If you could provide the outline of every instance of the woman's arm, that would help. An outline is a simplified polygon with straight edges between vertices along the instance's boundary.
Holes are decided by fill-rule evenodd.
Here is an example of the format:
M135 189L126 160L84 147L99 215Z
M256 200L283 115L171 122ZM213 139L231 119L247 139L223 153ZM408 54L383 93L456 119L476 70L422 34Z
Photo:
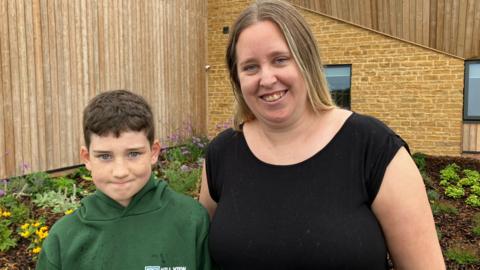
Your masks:
M372 205L372 209L380 223L386 238L388 248L396 270L408 269L410 270L445 269L445 265L435 228L433 217L426 193L422 178L415 164L407 151L402 147L396 154L388 166L385 173L384 178L379 191Z
M207 210L211 219L213 216L215 212L217 205L215 201L211 198L207 181L205 162L203 163L201 187L200 191L199 200L199 201Z

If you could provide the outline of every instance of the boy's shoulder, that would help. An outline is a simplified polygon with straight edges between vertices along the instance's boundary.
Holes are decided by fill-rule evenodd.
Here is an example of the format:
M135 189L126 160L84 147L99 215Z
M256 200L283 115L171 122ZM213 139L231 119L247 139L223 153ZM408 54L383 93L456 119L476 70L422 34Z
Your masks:
M178 216L186 216L192 218L194 217L202 219L206 217L208 218L208 214L206 210L198 201L191 197L173 190L172 188L168 186L165 181L162 180L163 184L167 185L165 188L166 202L165 208L166 207L174 213L177 213ZM178 215L178 211L182 211L186 215Z
M78 230L81 223L78 222L78 210L76 210L72 213L64 216L58 219L52 226L52 227L49 231L49 235L57 235L57 237L62 235L66 235L73 231L77 231Z

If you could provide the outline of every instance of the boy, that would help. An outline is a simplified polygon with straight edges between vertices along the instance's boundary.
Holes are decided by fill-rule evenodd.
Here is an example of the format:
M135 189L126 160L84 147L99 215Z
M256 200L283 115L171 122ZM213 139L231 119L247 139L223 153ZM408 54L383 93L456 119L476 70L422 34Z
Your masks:
M96 192L82 200L82 206L72 214L64 217L55 223L43 245L37 264L37 270L71 269L162 270L183 269L181 270L210 269L211 266L207 243L209 220L206 210L191 198L174 192L162 181L157 181L152 175L151 165L156 164L160 150L160 144L154 137L154 126L151 108L142 97L124 90L116 90L99 94L89 102L83 113L83 128L85 143L80 152L81 157L87 169L91 171L93 181L97 188Z

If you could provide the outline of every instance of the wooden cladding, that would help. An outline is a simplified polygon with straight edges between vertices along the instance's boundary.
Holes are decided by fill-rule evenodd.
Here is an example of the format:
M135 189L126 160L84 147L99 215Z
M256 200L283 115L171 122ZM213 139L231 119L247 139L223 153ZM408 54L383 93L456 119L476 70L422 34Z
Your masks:
M294 4L375 30L403 39L420 44L467 59L472 58L480 58L480 0L474 0L288 0Z
M199 133L206 133L206 76L205 72L207 37L207 0L93 0L81 1L59 0L0 0L0 178L35 171L64 167L79 163L78 152L83 140L81 132L81 113L88 100L99 92L110 89L130 89L144 96L151 104L155 114L157 136L164 140L168 135L180 132L189 125Z
M463 151L469 153L479 153L480 151L480 123L463 123Z

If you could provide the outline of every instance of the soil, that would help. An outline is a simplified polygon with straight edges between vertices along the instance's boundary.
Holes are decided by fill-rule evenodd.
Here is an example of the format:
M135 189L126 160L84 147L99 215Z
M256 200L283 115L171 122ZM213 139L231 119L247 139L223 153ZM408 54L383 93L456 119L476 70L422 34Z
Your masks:
M473 227L472 223L472 219L475 214L480 213L480 209L477 209L464 204L462 200L453 200L449 199L443 195L442 188L438 185L439 181L439 171L449 164L455 163L463 169L474 169L480 172L480 160L476 159L459 157L444 157L426 156L426 171L431 180L426 183L428 189L436 189L440 195L440 201L447 201L458 209L459 213L457 215L444 213L435 215L435 222L440 235L440 243L444 253L448 248L455 247L467 248L477 254L480 258L480 237L474 235L472 231ZM16 248L12 249L7 252L0 252L0 270L20 270L35 269L35 264L32 260L32 255L26 251L28 244L25 240L20 240ZM480 269L480 265L460 265L452 261L445 257L448 270L461 270ZM54 215L43 209L34 209L35 215L38 216L48 217L47 224L50 227L63 214Z

